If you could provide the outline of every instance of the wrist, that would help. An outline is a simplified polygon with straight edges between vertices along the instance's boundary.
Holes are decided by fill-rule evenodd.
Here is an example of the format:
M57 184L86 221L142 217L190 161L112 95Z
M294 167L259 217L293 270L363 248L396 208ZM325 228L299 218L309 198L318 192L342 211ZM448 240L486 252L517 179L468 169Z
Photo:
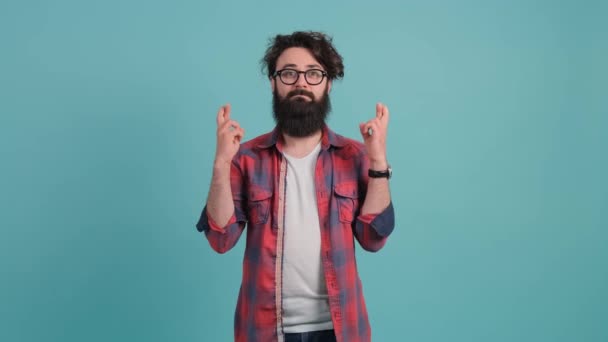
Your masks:
M229 169L231 164L231 161L226 161L218 159L215 159L213 165L214 170L223 170L227 168Z
M376 161L372 160L370 162L370 169L380 171L388 169L389 166L387 161L385 160L380 160Z

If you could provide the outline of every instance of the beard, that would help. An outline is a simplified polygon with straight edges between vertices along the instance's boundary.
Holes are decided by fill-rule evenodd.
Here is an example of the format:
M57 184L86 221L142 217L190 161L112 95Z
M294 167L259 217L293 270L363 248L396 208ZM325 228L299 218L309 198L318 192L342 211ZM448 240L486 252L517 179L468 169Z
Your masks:
M281 132L294 137L307 137L322 129L325 124L325 120L331 110L331 106L327 86L321 98L317 100L312 92L301 89L294 90L288 93L285 98L281 98L275 89L273 93L273 116L278 127ZM303 95L308 97L312 100L308 101L296 95Z

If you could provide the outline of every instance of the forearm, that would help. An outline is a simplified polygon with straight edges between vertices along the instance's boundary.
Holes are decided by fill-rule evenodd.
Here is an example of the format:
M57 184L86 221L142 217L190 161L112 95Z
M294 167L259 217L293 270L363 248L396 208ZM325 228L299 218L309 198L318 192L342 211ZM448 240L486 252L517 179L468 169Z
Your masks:
M219 227L224 227L235 212L230 181L230 163L222 163L214 162L213 173L209 192L207 200L207 212L209 216Z
M391 200L389 186L389 182L387 178L369 178L366 197L361 210L361 214L376 214L381 212L389 206ZM372 162L369 168L376 170L383 170L388 168L388 164L385 162L377 162L379 163Z

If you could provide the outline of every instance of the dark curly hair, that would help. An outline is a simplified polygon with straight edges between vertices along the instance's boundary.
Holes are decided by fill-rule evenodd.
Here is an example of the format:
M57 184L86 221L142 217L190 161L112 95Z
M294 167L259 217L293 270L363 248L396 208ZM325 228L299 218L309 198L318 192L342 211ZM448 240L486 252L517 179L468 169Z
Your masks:
M288 35L277 35L269 40L268 48L261 62L262 66L262 72L267 74L269 78L273 76L276 70L276 62L284 50L293 47L300 47L308 49L319 63L325 68L330 80L343 78L344 72L343 59L332 44L332 38L324 33L309 31L298 31Z

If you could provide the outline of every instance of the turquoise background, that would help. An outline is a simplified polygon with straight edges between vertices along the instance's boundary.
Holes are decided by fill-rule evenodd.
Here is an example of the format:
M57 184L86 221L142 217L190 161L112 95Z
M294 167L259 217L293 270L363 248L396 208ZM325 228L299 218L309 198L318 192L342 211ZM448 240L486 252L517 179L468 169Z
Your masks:
M404 1L394 2L310 1L306 2L160 1L2 1L0 7L0 341L230 341L245 239L226 255L215 254L194 226L206 198L214 152L215 115L219 106L229 101L249 139L272 128L270 87L258 64L270 36L303 28L329 32L345 60L346 77L333 85L330 127L345 135L358 138L357 123L373 116L375 101L386 102L392 113L388 140L389 158L395 172L391 185L397 216L397 228L384 249L375 255L359 251L358 258L375 341L608 341L608 105L607 101L608 69L608 7L606 1Z

